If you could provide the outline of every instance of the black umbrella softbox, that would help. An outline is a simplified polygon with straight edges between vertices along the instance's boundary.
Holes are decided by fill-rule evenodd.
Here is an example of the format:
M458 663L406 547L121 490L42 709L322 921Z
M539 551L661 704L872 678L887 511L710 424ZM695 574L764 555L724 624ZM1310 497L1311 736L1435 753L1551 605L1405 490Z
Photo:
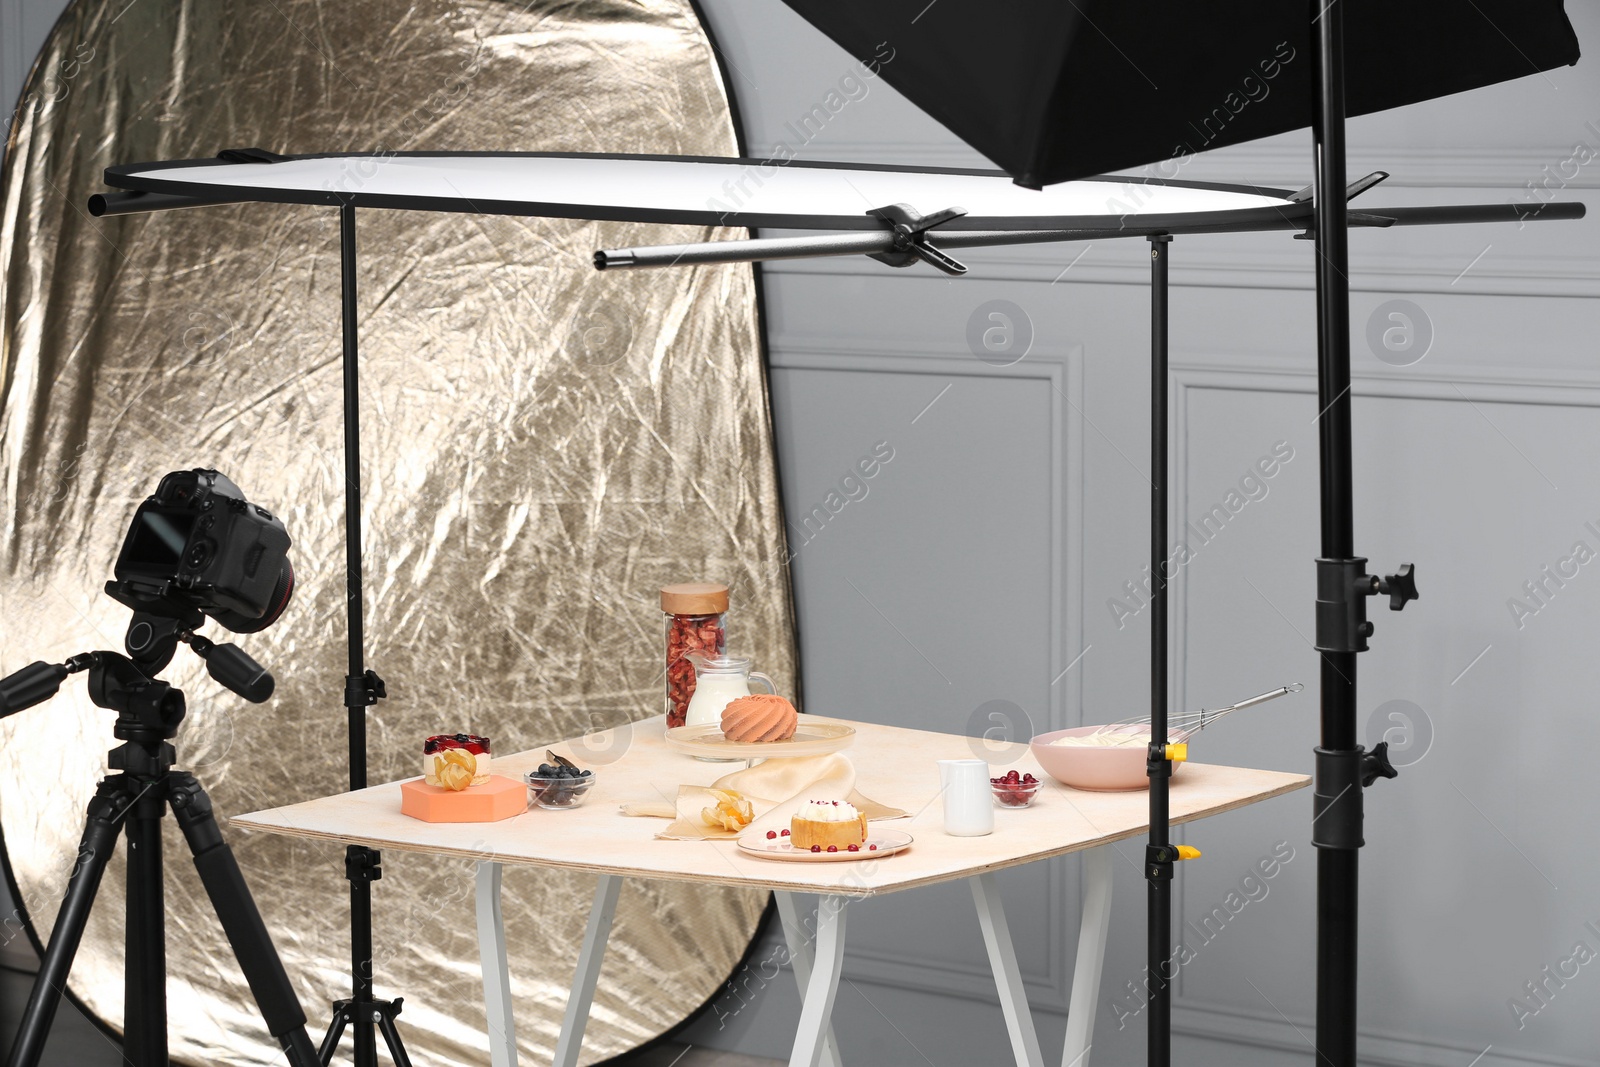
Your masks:
M1246 0L1229 4L1107 0L784 0L792 8L855 56L892 56L879 69L883 79L1025 186L1033 187L1166 160L1309 126L1313 107L1312 4L1281 0ZM1580 48L1559 0L1346 0L1346 114L1365 114L1488 85L1576 62Z

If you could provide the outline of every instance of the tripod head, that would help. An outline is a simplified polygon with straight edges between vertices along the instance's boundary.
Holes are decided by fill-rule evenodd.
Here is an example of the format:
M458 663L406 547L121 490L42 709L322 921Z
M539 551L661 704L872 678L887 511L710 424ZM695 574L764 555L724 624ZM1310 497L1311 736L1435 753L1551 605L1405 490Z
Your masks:
M51 699L69 675L87 670L89 696L96 705L119 713L113 735L120 739L148 744L174 737L187 709L182 691L155 677L170 664L178 644L185 643L205 661L210 675L234 693L255 704L269 699L275 686L273 676L243 650L231 644L216 644L193 632L205 619L198 610L184 609L166 615L136 610L124 638L127 655L109 651L95 651L76 655L59 664L38 661L0 680L0 718Z

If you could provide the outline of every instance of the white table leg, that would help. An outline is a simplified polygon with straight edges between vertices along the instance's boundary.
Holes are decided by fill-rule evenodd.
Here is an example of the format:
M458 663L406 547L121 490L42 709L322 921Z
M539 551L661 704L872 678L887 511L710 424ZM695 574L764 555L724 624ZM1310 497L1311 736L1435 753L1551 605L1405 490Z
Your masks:
M613 920L622 880L621 876L601 874L599 878L567 1003L561 1031L552 1063L554 1067L576 1067L583 1037Z
M808 936L804 927L794 893L775 890L774 895L791 965L797 981L802 998L806 995L810 979L812 964L812 954ZM836 1041L830 1019L828 1029L824 1038L821 1067L840 1067L841 1061L838 1054Z
M968 879L972 892L995 980L1017 1067L1043 1067L1042 1055L995 876L985 871Z
M806 985L798 1030L790 1061L790 1067L820 1067L830 1031L832 1011L836 997L842 965L846 922L846 897L827 894L819 899L817 911L817 939L815 957Z
M1112 848L1109 844L1083 851L1083 900L1079 939L1068 1011L1066 1037L1062 1061L1063 1067L1088 1067L1110 917L1113 880Z
M476 889L476 913L491 1067L517 1067L517 1049L501 900L502 864L492 861L482 861L477 864Z

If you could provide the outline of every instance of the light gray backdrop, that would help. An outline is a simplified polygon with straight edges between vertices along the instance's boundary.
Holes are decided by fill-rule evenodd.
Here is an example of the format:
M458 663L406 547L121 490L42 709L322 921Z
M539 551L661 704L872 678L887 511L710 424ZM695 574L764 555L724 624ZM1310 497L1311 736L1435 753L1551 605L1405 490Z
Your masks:
M1352 244L1358 547L1379 571L1413 560L1423 599L1396 616L1374 601L1375 649L1362 658L1361 719L1410 766L1369 794L1362 906L1362 1024L1364 1062L1449 1067L1594 1063L1600 979L1600 848L1591 752L1600 547L1600 369L1596 367L1597 221L1355 234ZM859 261L784 265L765 272L775 411L796 570L808 710L933 729L978 732L1004 722L1019 734L1136 714L1147 706L1147 618L1124 585L1143 581L1147 495L1147 261L1143 243L972 252L964 280ZM1293 679L1308 692L1232 718L1196 744L1197 759L1308 771L1317 734L1311 603L1318 527L1311 246L1283 235L1180 238L1172 248L1175 530L1221 506L1230 514L1175 580L1173 700L1186 707L1217 706ZM1275 847L1294 856L1218 934L1186 934L1198 957L1183 975L1174 1019L1179 1063L1247 1066L1312 1061L1314 874L1307 793L1194 826L1182 836L1206 855L1180 869L1181 918L1199 923ZM1591 64L1351 123L1351 177L1380 168L1395 175L1361 204L1589 199L1600 210L1600 76ZM1007 1047L967 893L957 887L899 893L854 910L837 1028L851 1062L951 1065L1003 1061ZM803 158L982 166L983 162L774 0L706 0L754 154L783 143ZM1060 1048L1078 903L1078 861L1068 859L1004 876L1011 921L1047 1047ZM1125 986L1142 974L1144 892L1134 843L1123 846L1094 1059L1101 1066L1143 1063L1143 1018ZM799 999L771 944L688 1037L696 1043L783 1056ZM1194 159L1182 178L1308 184L1309 136L1294 135ZM58 0L0 0L0 85L12 100ZM973 355L968 322L992 299L1014 303L1033 333L1029 350ZM827 523L799 524L875 446L894 455ZM1600 42L1600 9L1568 5L1583 43ZM1270 479L1239 483L1274 448L1284 457Z

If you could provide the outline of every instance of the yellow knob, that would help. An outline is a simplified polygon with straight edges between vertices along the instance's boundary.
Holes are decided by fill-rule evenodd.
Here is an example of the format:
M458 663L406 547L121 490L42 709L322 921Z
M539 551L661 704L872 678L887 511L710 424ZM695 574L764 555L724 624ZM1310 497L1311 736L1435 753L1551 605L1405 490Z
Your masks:
M1192 846L1184 845L1179 845L1177 848L1177 860L1187 860L1200 858L1202 854L1200 850Z
M1164 754L1166 759L1173 762L1185 762L1187 759L1187 743L1173 743L1165 746Z

